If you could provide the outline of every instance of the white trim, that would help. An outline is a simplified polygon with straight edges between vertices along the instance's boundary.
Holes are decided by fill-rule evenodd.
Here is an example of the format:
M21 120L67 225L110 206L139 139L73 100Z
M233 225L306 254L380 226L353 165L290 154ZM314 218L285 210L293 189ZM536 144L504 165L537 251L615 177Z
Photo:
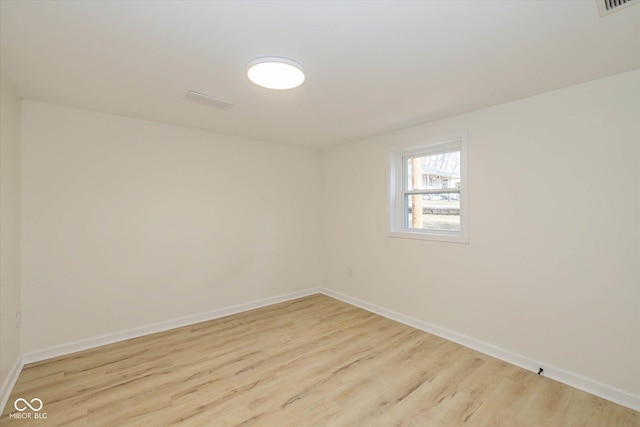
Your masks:
M319 287L309 289L240 304L221 308L206 312L135 328L77 341L27 353L22 355L22 364L28 364L89 349L151 334L219 318L303 297L319 293Z
M387 172L389 188L389 196L386 207L387 223L386 236L396 238L402 238L428 240L469 244L469 152L468 133L464 131L410 145L394 145L387 150ZM408 192L403 189L405 158L434 153L448 152L454 149L460 150L460 228L459 232L452 232L433 230L421 230L409 229L405 227L404 196Z
M1 415L4 411L5 406L20 374L24 365L23 359L20 355L12 367L7 376L0 387L0 413Z
M437 231L429 230L425 232L418 230L414 231L387 231L386 236L389 237L396 238L413 239L426 240L465 244L469 243L468 239L464 239L457 233L446 234L446 231Z
M311 288L305 290L222 308L207 312L105 335L32 352L22 355L15 363L0 389L0 414L4 408L20 373L25 364L32 363L150 334L219 318L266 306L320 293L401 323L446 339L536 373L539 367L544 367L544 375L557 381L640 412L640 396L625 391L586 377L558 368L546 364L516 353L470 337L376 305L326 288Z
M341 293L336 291L322 288L320 292L328 296L415 328L438 336L506 362L537 373L539 366L544 369L544 376L586 392L640 412L640 396L625 391L575 373L564 370L476 339L423 321L367 302Z
M407 143L405 142L397 144L393 144L387 148L389 153L398 152L404 152L421 151L425 148L441 145L447 147L454 145L458 145L458 141L464 138L468 138L468 131L459 131L440 136L441 137L433 137L426 139Z

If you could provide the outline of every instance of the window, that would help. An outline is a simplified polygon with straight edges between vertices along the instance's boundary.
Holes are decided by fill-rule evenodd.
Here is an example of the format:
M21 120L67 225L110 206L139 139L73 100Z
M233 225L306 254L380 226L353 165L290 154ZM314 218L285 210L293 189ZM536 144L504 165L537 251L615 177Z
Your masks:
M392 151L389 156L390 193L389 208L389 236L455 242L468 243L468 149L466 135L459 135L434 142Z

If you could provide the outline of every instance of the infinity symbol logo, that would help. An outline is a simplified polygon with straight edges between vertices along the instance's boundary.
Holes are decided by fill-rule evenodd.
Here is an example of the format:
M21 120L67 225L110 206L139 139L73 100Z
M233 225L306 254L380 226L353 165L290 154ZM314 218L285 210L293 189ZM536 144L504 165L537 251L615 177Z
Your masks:
M28 408L27 407L31 409L32 411L37 412L41 410L43 406L43 402L38 398L34 398L29 402L23 398L19 398L15 400L14 404L14 408L20 412L24 411ZM22 406L18 407L20 402L27 406ZM35 401L37 403L33 406L30 404L34 404ZM36 405L39 403L39 406Z

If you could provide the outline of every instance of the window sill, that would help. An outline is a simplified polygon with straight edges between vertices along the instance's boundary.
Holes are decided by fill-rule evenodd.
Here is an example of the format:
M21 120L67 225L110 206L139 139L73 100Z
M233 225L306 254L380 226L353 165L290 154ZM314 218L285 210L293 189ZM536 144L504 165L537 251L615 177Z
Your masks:
M431 232L424 232L398 231L387 231L387 237L409 239L426 240L446 242L453 243L457 243L468 244L469 242L468 237L454 234Z

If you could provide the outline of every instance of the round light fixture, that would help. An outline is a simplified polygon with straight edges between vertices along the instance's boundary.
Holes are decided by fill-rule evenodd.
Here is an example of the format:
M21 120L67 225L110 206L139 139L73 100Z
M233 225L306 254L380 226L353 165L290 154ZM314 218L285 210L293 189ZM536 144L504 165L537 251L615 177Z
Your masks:
M279 90L290 89L300 86L305 80L304 68L298 63L288 58L276 57L261 57L252 61L247 64L247 77L255 84L266 88Z

